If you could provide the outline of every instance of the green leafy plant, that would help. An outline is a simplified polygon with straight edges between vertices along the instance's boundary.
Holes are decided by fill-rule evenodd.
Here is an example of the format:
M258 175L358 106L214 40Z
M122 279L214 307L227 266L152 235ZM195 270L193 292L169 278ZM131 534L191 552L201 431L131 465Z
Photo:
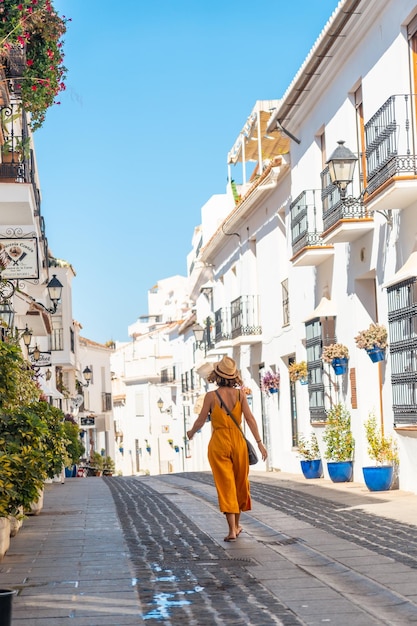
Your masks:
M388 346L388 335L386 327L384 325L376 323L371 323L368 328L359 332L359 334L355 337L355 341L358 348L367 350L372 349L376 347L384 349Z
M336 358L349 358L349 352L348 348L344 345L340 343L335 343L324 347L321 357L323 361L330 363Z
M93 469L97 473L95 474L100 475L103 470L104 462L104 457L98 452L93 452L93 453L90 459L90 464Z
M301 379L307 378L308 372L307 365L306 361L302 361L298 363L296 362L291 363L288 368L289 375L291 382L295 382Z
M66 31L67 18L59 16L53 7L52 0L3 0L1 4L0 37L0 56L3 64L6 68L16 62L15 59L21 57L21 75L13 77L16 95L20 92L23 108L31 114L31 126L34 131L44 123L46 110L55 103L56 96L65 89L66 68L63 64L64 59L62 38Z
M115 471L115 463L111 456L105 456L103 460L103 474L106 475L113 475Z
M325 429L323 435L323 440L326 446L324 455L327 460L334 462L353 460L355 443L351 429L351 419L350 414L344 405L338 403L331 410L327 412L327 417Z
M375 414L371 413L364 425L367 439L369 457L377 463L377 465L399 465L399 456L397 443L393 436L386 437L378 426Z
M316 434L312 431L310 438L305 437L301 435L298 440L298 452L300 457L304 460L309 461L316 460L321 458L321 456L317 439Z

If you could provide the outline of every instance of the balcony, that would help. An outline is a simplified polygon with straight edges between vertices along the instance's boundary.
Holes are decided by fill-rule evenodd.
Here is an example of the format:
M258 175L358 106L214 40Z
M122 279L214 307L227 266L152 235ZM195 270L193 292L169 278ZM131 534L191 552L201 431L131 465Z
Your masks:
M377 210L402 209L406 208L415 202L417 187L417 168L415 114L414 110L417 94L404 94L391 96L372 117L365 125L366 154L367 170L367 207L369 211Z
M333 256L334 251L333 246L325 245L322 238L322 230L320 190L305 190L291 203L290 208L292 243L292 248L293 256L290 261L296 266L317 266Z
M260 342L260 337L262 330L260 323L259 308L259 297L254 295L246 295L238 298L232 301L230 309L231 333L232 340L233 345L238 345L256 343Z
M337 187L331 183L329 172L329 168L327 167L321 172L322 188L323 218L323 231L322 236L323 242L327 244L344 243L349 243L361 237L368 232L374 230L374 222L363 202L351 197L346 197L343 201Z

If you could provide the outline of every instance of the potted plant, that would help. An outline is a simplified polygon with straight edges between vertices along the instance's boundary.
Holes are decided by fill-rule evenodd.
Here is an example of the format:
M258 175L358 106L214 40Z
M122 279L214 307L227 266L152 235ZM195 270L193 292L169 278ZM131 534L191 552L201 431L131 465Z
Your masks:
M307 365L306 361L302 361L298 363L296 362L291 363L288 368L290 380L293 382L300 381L301 384L308 384L308 372Z
M323 349L321 357L323 361L332 364L336 375L344 374L347 370L347 365L349 357L349 353L348 348L344 344L338 343L334 343L326 346Z
M13 80L15 97L20 98L24 109L30 114L30 123L33 131L42 126L47 109L55 103L56 96L66 88L64 83L66 71L63 61L63 47L62 38L66 30L67 19L59 16L54 8L51 0L38 0L30 2L22 2L18 0L9 0L2 4L2 19L0 23L0 57L7 79Z
M334 482L348 482L352 480L353 472L353 459L355 443L351 429L351 422L350 413L343 404L339 403L327 412L326 424L323 435L323 440L326 446L324 455L327 461L327 466L331 480Z
M385 359L385 350L388 345L388 335L386 327L384 325L376 323L371 323L367 329L360 331L358 335L355 337L355 341L358 348L365 349L373 362L381 361Z
M323 474L321 456L316 435L313 431L309 439L301 435L298 440L298 453L301 458L300 463L303 474L306 479L321 478Z
M115 463L111 456L105 456L103 460L103 476L113 476L113 475L115 471Z
M93 453L90 459L90 466L92 470L92 474L95 476L101 476L103 469L104 461L104 457L98 452L93 452Z
M397 443L393 436L386 437L378 426L375 414L371 413L364 425L366 433L368 447L367 451L370 458L375 461L376 465L368 467L362 467L365 483L370 491L381 491L390 489L393 482L395 471L399 464L399 459Z
M280 383L280 374L272 371L267 371L261 378L261 390L267 394L265 395L269 395L273 393L277 393L279 391Z

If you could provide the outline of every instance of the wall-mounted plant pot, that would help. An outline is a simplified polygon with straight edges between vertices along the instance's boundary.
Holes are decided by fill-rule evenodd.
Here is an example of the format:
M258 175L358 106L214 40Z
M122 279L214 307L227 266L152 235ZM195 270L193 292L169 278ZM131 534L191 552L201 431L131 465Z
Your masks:
M303 385L307 385L308 383L308 377L303 377L299 379L300 384Z
M394 473L394 466L372 466L370 467L363 467L363 474L366 486L371 491L384 491L390 489L393 481Z
M385 360L385 349L374 346L374 348L366 350L373 363L379 362Z
M336 375L341 375L346 373L348 368L348 359L346 358L336 358L332 360L332 364L334 371Z
M279 390L276 388L270 388L269 391L270 394L273 394L278 393Z
M336 483L341 482L351 482L353 475L353 461L341 461L337 462L328 462L327 467L331 481Z
M314 460L300 460L301 467L303 474L306 479L310 479L321 478L323 475L323 471L322 462L319 458Z

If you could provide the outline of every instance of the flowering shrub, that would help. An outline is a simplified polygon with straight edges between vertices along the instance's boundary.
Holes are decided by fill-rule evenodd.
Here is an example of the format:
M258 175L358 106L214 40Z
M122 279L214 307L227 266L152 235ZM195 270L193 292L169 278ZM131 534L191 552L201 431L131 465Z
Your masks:
M288 369L291 382L295 382L301 379L307 378L308 373L306 361L302 361L298 363L294 362L289 365Z
M380 428L378 428L375 414L370 414L367 421L364 423L367 439L369 456L379 465L399 464L398 446L393 436L387 437L382 433Z
M63 63L64 58L62 37L66 31L67 18L58 16L52 5L52 0L0 0L0 55L3 66L11 63L16 56L22 56L23 66L22 75L14 78L16 89L20 91L23 108L31 114L31 126L34 131L41 126L45 119L46 110L55 103L56 95L65 89L65 76L67 71Z
M324 347L321 357L323 361L330 363L336 358L349 358L349 353L348 348L344 345L339 343L335 343Z
M278 390L280 386L280 374L271 371L264 374L261 379L261 390L265 392L268 396L271 390Z
M251 396L252 394L252 389L243 385L241 388L242 392L247 396Z
M303 460L310 461L321 459L321 456L316 435L313 431L309 440L303 436L300 436L298 440L298 449L299 455Z
M388 335L386 327L384 325L376 323L371 323L368 329L363 330L355 337L355 341L358 348L363 349L371 349L375 347L378 347L382 349L386 348L388 344Z

